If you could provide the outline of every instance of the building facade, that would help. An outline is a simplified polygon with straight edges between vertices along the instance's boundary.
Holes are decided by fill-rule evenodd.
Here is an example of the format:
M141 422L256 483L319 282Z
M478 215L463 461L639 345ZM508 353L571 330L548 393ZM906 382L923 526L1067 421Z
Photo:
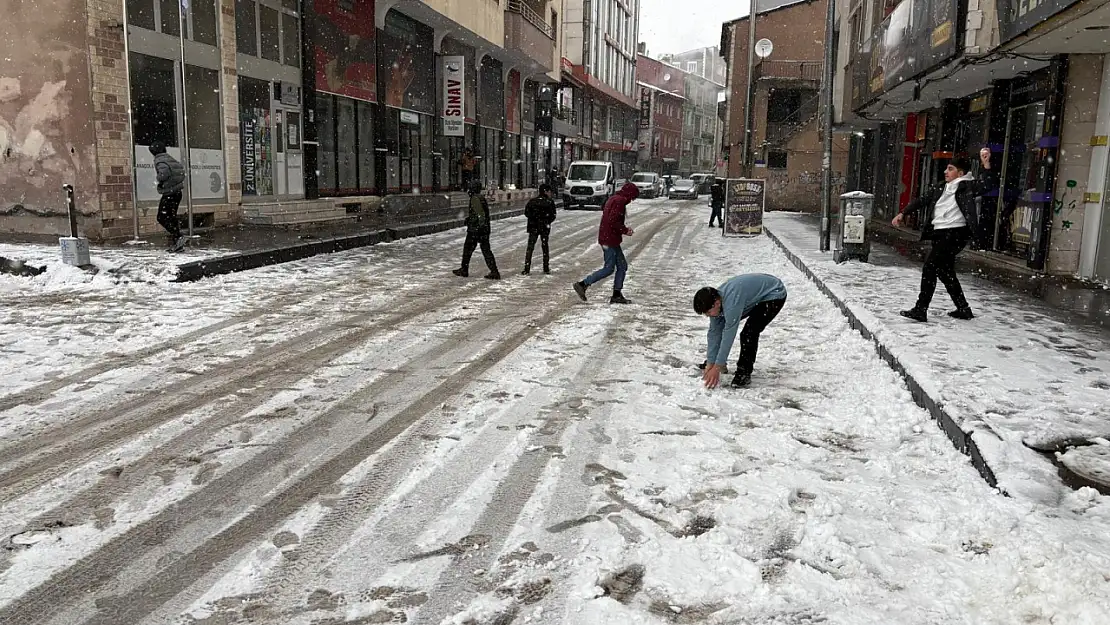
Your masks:
M767 179L767 208L781 210L818 211L822 205L823 149L820 108L827 0L788 0L762 3L756 18L756 41L766 38L773 43L773 52L766 58L756 58L751 83L751 108L747 107L748 97L748 53L749 23L747 17L724 24L722 32L721 53L728 67L727 101L723 108L726 119L723 143L729 177L753 177ZM832 162L834 194L843 189L850 141L846 136L834 135ZM749 122L752 133L746 137Z
M52 234L66 231L61 184L74 184L83 233L96 240L156 232L157 194L149 145L159 143L186 165L189 176L182 216L192 207L193 225L200 228L252 220L262 223L326 221L343 218L387 194L423 194L460 188L459 157L467 146L479 154L481 178L492 188L519 188L536 185L549 165L544 150L556 141L539 105L542 95L553 93L562 80L562 0L197 0L183 3L148 0L46 0L35 14L13 8L2 26L5 66L0 77L0 231Z
M718 46L711 46L675 54L666 54L660 55L660 61L679 68L687 73L696 75L721 85L725 85L727 78L727 65L722 57Z
M683 138L679 169L681 174L686 175L697 173L716 173L718 161L720 157L720 125L718 117L718 97L725 89L724 85L708 80L697 74L684 73L684 87L686 98L683 110Z
M1003 262L1018 263L1033 271L1110 281L1110 221L1107 217L1107 137L1110 131L1110 44L1102 32L1110 27L1110 3L1103 0L1089 3L1061 0L1031 3L1020 0L922 0L895 2L856 0L839 5L841 32L853 33L841 43L842 63L838 74L839 120L852 134L853 187L875 192L878 215L887 218L918 196L925 187L940 180L947 165L954 157L973 157L984 147L992 149L992 167L1000 173L1000 187L980 203L980 225L975 247Z
M567 133L562 145L561 168L576 160L606 160L616 164L622 176L628 177L635 168L637 155L636 143L639 130L639 92L636 85L636 66L640 8L640 0L564 0L564 56L562 60L562 84L555 96L555 108L563 123L556 126Z
M640 127L638 147L638 170L654 172L663 175L677 175L682 154L683 124L683 113L686 102L685 92L686 82L684 72L642 54L637 61L637 83L640 95Z

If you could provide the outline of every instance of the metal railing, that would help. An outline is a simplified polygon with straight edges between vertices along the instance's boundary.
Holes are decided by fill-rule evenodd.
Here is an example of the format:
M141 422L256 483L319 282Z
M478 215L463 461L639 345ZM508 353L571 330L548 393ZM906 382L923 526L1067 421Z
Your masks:
M821 82L822 76L823 63L819 61L802 61L780 60L774 61L764 60L757 65L755 73L757 78L771 78L801 80Z
M522 0L508 0L506 11L519 14L527 21L542 32L549 38L554 40L556 36L554 27L548 24L545 19L536 12Z

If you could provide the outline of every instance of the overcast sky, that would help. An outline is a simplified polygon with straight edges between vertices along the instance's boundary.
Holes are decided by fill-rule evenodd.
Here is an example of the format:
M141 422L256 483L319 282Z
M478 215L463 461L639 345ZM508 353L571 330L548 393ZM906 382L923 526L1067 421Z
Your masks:
M725 22L747 15L750 0L641 0L640 40L647 43L650 55L654 57L667 53L678 53L702 47L718 45L720 41L721 25Z

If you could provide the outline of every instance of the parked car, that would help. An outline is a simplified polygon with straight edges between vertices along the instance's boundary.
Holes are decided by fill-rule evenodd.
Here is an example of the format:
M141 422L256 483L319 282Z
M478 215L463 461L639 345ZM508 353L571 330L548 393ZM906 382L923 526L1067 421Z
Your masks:
M691 175L691 178L696 184L699 194L709 194L712 186L715 181L715 175L707 173L698 173Z
M649 172L636 172L631 178L631 182L637 186L640 192L640 198L657 198L662 196L664 192L661 177L657 174Z
M614 194L617 187L615 179L615 173L616 169L613 163L598 161L576 161L571 164L568 170L566 182L563 190L566 208L592 206L603 208L609 197Z
M668 195L668 199L684 199L697 200L699 196L699 192L695 181L691 179L680 179L675 182Z

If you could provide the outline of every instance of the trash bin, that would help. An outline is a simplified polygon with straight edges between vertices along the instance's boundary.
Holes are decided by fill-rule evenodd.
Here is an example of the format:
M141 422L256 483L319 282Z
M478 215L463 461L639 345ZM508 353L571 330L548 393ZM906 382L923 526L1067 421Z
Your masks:
M837 235L833 242L833 256L835 262L840 263L854 258L868 263L871 236L868 224L872 216L874 195L859 191L855 191L840 195Z

